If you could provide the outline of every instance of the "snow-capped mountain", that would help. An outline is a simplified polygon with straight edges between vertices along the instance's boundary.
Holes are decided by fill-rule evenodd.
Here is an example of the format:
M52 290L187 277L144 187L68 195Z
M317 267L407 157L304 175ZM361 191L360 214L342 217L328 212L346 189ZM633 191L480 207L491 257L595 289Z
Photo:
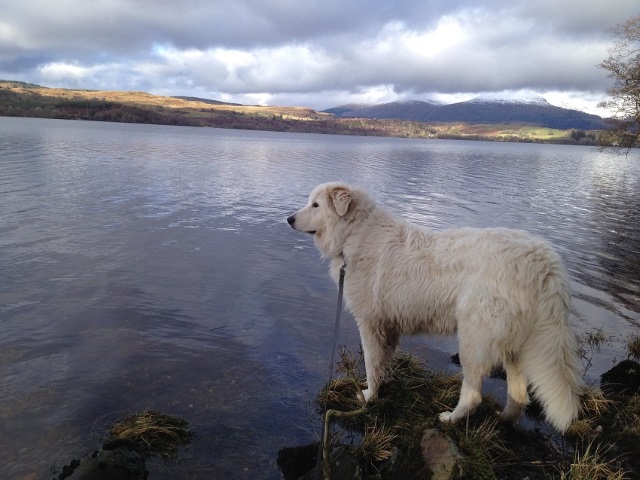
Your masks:
M344 105L324 111L340 117L352 117L407 120L429 122L461 122L475 124L525 123L560 129L600 129L605 126L602 117L575 110L566 109L552 105L539 95L517 96L510 97L484 94L467 101L450 104L442 104L434 102L412 101L395 102L372 105Z
M509 104L532 105L542 105L546 106L551 105L544 97L534 94L517 95L491 94L485 93L477 96L468 101L474 103L499 104Z

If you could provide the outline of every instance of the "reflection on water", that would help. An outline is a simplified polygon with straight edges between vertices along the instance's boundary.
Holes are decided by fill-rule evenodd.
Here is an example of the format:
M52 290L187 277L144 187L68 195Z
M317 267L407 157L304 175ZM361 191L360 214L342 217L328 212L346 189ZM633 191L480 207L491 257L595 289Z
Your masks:
M0 461L13 479L35 472L44 477L71 459L98 447L108 425L125 414L151 408L186 417L198 437L175 463L152 469L151 478L279 478L274 459L278 448L309 441L315 433L312 400L325 378L336 294L310 238L293 233L283 219L303 204L312 186L338 178L368 187L390 209L433 230L462 225L524 228L551 240L565 258L574 291L573 320L582 332L601 327L613 337L612 344L595 353L591 376L596 377L620 356L627 334L637 331L640 320L640 161L636 151L626 159L576 147L344 137L60 121L0 118L0 391ZM435 368L451 368L446 358L457 349L452 339L414 339L404 345L428 358ZM348 314L342 325L340 343L356 347L359 336Z

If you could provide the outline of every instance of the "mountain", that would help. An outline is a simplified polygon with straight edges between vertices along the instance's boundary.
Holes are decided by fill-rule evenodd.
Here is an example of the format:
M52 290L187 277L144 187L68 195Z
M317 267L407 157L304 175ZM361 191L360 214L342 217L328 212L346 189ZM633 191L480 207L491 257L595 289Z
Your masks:
M433 109L442 105L435 102L413 101L397 101L383 104L348 104L326 110L323 113L332 113L339 117L345 117L393 119L416 121L429 121L428 116Z
M602 117L575 110L567 109L551 105L543 97L532 97L524 99L481 97L477 97L472 100L450 104L440 104L433 102L410 101L406 102L395 102L373 105L351 104L333 108L323 111L341 117L351 117L408 120L426 122L460 122L472 124L489 124L524 123L558 129L575 129L592 130L605 128L605 122Z

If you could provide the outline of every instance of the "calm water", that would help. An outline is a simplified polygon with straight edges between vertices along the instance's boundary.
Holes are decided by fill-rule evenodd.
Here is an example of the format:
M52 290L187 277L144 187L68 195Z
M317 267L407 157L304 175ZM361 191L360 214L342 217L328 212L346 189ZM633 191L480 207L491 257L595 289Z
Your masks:
M640 159L637 151L625 159L580 147L346 137L30 119L0 118L0 462L8 478L48 478L70 460L98 448L109 425L128 414L152 408L187 418L198 438L173 461L152 464L150 478L280 478L274 459L279 448L313 441L317 427L312 400L325 380L337 294L309 237L292 232L284 218L303 204L311 188L321 182L340 179L366 186L392 210L434 230L463 225L525 228L552 241L564 257L574 288L573 320L582 333L601 327L612 340L594 355L588 375L594 379L622 357L626 337L640 326ZM416 339L404 342L406 348L427 358L434 368L456 370L447 360L456 350L455 339ZM339 343L356 348L359 338L350 315L344 316Z

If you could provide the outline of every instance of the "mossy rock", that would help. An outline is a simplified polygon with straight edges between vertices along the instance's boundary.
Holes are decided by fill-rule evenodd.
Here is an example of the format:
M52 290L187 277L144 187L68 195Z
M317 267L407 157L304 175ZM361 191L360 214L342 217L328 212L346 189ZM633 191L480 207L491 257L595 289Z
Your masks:
M80 460L74 459L68 464L64 466L57 480L143 480L147 478L148 474L145 463L150 456L155 455L167 457L176 453L179 447L186 446L194 435L188 430L188 422L183 419L153 411L146 411L140 414L132 415L116 423L111 429L101 449L87 455Z
M620 362L601 376L601 387L607 394L622 395L634 395L640 393L640 364L632 360L625 360Z

